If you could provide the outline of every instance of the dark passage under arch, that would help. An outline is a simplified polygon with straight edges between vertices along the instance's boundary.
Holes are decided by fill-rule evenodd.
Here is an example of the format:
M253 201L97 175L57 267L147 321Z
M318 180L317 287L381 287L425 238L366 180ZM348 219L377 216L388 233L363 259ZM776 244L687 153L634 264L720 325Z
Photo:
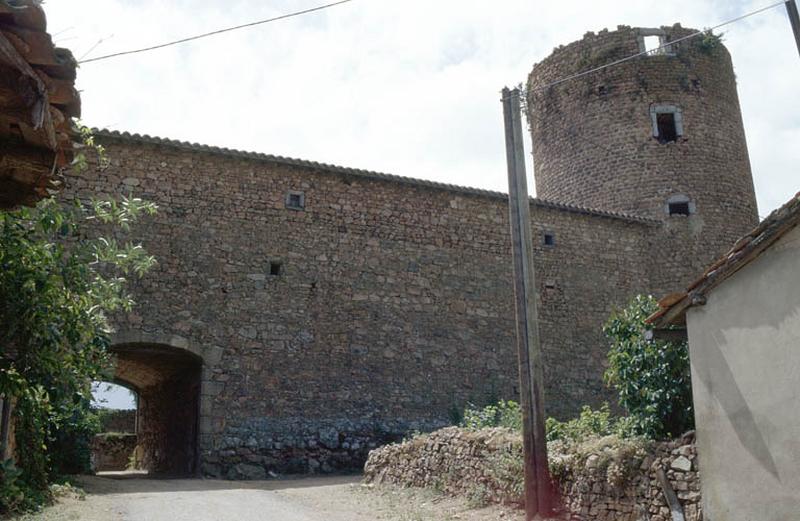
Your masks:
M155 344L122 344L111 347L116 359L115 381L134 388L138 395L137 428L137 447L134 453L137 468L149 471L152 475L181 476L197 475L198 469L198 429L200 388L202 360L190 352L172 347Z

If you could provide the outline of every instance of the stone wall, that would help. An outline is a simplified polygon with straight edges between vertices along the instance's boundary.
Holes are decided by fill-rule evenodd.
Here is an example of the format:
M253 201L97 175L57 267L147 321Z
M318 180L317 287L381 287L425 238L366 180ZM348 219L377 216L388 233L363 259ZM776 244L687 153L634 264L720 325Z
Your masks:
M131 285L138 305L133 313L113 317L118 337L126 346L165 344L194 353L203 361L200 401L199 437L203 470L210 475L237 475L245 464L277 472L335 469L363 464L366 445L398 439L411 430L432 430L449 424L452 411L463 410L465 403L518 397L507 205L505 195L329 167L322 167L143 139L101 135L111 161L109 168L70 179L71 193L86 197L133 193L159 204L159 215L134 227L125 240L139 240L158 260L157 268ZM607 347L600 328L612 310L639 292L647 292L649 243L662 229L657 222L537 201L531 207L535 237L548 413L561 419L575 414L583 404L597 405L611 398L601 381ZM306 202L302 212L285 207L289 191L302 191ZM544 231L555 234L555 246L543 245Z
M130 461L136 447L137 439L135 434L104 433L95 436L92 441L91 445L92 455L92 467L94 471L122 471L128 468Z
M136 410L115 410L107 409L101 417L101 432L106 433L114 432L117 433L136 433Z
M591 440L577 446L568 446L558 442L549 445L551 471L561 495L561 518L578 521L670 521L671 517L657 473L661 468L681 504L687 521L701 521L700 482L695 445L691 434L678 441L649 444L607 438ZM521 439L518 434L504 429L488 429L472 431L451 427L398 444L389 445L371 452L364 469L365 483L434 488L448 494L455 494L491 502L521 504L523 500Z
M202 365L197 425L182 429L198 433L199 467L212 476L262 475L272 471L321 471L362 465L366 446L400 438L408 431L440 428L469 401L479 404L518 397L508 211L504 194L304 161L103 131L97 140L106 146L111 165L70 179L65 197L140 196L159 204L159 215L138 226L124 240L140 240L160 264L132 288L138 305L136 312L115 317L116 341L133 348L166 346L193 354ZM730 59L723 46L700 50L692 42L674 56L650 56L529 96L539 194L561 202L537 200L531 202L548 415L560 418L574 416L584 404L596 406L612 398L602 382L607 346L600 329L612 310L639 293L663 294L685 284L756 220L752 183ZM635 50L637 30L623 27L612 33L605 31L560 49L535 68L529 83L535 89L550 80ZM648 110L653 102L679 103L684 111L685 140L665 145L653 141ZM690 197L698 212L688 217L665 217L666 199L677 192ZM663 29L668 39L688 33L677 26ZM157 361L149 360L143 374L160 371Z
M137 468L148 470L151 474L172 476L191 475L197 474L197 436L199 381L195 371L190 370L174 375L167 381L139 390L139 406L140 424L138 433Z

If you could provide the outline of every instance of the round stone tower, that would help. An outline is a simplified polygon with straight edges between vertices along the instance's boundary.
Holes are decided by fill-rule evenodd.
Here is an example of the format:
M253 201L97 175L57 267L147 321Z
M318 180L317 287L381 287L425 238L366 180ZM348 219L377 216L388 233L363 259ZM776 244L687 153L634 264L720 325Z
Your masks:
M681 240L694 242L689 248L675 245L682 256L702 247L703 255L692 255L697 267L722 252L757 223L758 218L746 142L730 55L717 37L707 35L669 44L696 31L676 26L649 29L620 26L617 30L586 34L582 40L558 48L547 58L535 65L528 81L528 103L533 145L537 196L544 199L644 216L664 221L668 229L684 229ZM559 80L659 46L664 48L596 72L555 84Z

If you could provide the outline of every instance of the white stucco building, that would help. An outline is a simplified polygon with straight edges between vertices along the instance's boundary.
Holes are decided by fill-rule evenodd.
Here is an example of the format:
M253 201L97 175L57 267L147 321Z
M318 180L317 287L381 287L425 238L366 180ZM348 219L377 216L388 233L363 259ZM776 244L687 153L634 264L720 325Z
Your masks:
M650 319L656 329L685 328L689 342L699 458L705 519L709 521L784 521L800 517L800 225L800 193L739 241L729 253L714 264L686 292L665 298L660 312Z

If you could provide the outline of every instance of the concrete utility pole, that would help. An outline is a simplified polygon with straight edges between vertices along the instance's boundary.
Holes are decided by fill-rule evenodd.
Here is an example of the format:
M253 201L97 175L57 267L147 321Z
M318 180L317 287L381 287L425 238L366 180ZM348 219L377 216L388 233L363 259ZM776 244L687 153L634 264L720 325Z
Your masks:
M547 515L553 513L554 495L548 467L545 428L543 377L543 368L539 335L532 239L531 235L529 199L527 188L521 117L520 90L504 88L502 92L509 185L509 205L514 273L514 285L520 382L520 401L523 419L523 436L526 519L530 521L536 514Z
M790 22L794 35L796 43L798 49L798 53L800 53L800 15L798 15L798 10L797 5L795 0L785 0L786 7Z

